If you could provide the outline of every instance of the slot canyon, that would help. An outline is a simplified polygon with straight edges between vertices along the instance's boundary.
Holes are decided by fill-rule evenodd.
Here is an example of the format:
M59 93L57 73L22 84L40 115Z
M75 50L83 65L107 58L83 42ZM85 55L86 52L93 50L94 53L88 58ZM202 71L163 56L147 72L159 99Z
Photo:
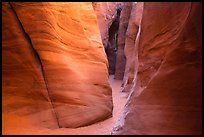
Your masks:
M19 134L49 134L78 135L82 134L97 135L159 135L163 134L172 135L202 135L202 34L202 2L2 2L2 134L6 135Z

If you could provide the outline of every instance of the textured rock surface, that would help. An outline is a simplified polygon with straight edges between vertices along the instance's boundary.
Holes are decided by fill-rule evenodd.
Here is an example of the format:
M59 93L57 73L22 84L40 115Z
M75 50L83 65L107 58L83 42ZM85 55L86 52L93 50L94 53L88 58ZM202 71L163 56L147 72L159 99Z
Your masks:
M126 33L128 25L129 20L132 7L132 2L125 2L121 12L120 19L118 34L117 43L117 54L115 70L115 74L114 78L120 80L122 80L124 75L125 69L126 60L124 52L125 43Z
M2 12L3 18L2 26L3 42L2 49L3 57L2 63L3 87L3 129L10 128L9 125L16 125L15 117L19 117L19 119L24 119L29 122L19 122L17 126L28 127L28 123L39 126L51 128L68 127L76 127L88 125L104 119L112 115L112 104L111 89L108 82L108 66L105 52L103 47L97 22L97 18L93 9L91 2L85 3L54 3L37 3L28 2L24 3L11 3L12 9L8 3L3 3L3 8ZM30 36L31 41L28 40Z
M109 81L112 88L112 94L114 107L113 110L113 115L112 117L100 122L95 123L88 126L85 126L77 128L62 128L52 129L35 127L33 126L25 129L20 127L10 128L7 129L7 132L4 132L4 135L8 135L12 134L17 135L22 135L20 134L28 135L32 134L39 135L110 135L111 133L112 128L117 120L118 120L118 117L122 111L125 104L127 100L127 98L125 97L127 93L123 92L118 92L121 88L121 86L122 80L115 80L113 75L112 74L109 78ZM23 119L18 119L20 118L13 117L12 121L13 120L15 120L17 122L24 122L25 125L27 121L23 121Z
M133 87L135 85L133 80L137 73L137 69L138 63L137 53L138 49L137 48L137 44L139 41L140 32L141 28L140 26L142 18L143 8L143 2L139 2L139 3L134 2L132 5L132 8L127 30L126 35L124 53L125 53L126 61L125 71L124 78L124 87L122 91L125 92L126 92L130 91Z
M138 73L134 74L133 84L137 84L130 89L133 90L126 105L125 110L123 114L113 130L113 134L202 134L202 111L201 104L202 100L201 79L201 66L202 62L201 57L201 41L202 32L201 34L202 24L202 3L187 2L183 3L176 2L160 3L149 2L144 4L144 8L143 17L141 25L141 32L139 44L134 45L138 48L135 58L139 61L134 66L135 71L138 66Z
M108 40L108 44L106 48L105 49L106 54L108 59L109 67L109 74L114 74L115 72L116 59L117 49L117 40L118 32L119 24L120 14L121 10L119 8L117 11L117 16L113 21L109 29L108 34L109 38Z
M109 68L109 74L114 74L115 72L116 59L117 45L117 37L119 25L120 15L121 10L123 6L123 3L119 2L93 2L92 4L93 6L98 19L98 23L100 30L102 40L104 45L108 60Z
M34 51L31 45L25 35L17 19L15 14L8 3L2 3L2 111L3 131L9 128L22 126L23 127L25 123L29 124L32 122L33 123L40 126L46 126L49 128L56 128L58 127L57 123L48 94L42 73L40 63L38 59L35 55ZM22 122L26 120L27 122Z
M93 2L92 4L95 12L97 16L99 29L100 29L101 36L104 47L107 47L108 45L109 33L108 35L109 29L110 27L113 22L117 16L117 9L122 8L123 4L122 2Z

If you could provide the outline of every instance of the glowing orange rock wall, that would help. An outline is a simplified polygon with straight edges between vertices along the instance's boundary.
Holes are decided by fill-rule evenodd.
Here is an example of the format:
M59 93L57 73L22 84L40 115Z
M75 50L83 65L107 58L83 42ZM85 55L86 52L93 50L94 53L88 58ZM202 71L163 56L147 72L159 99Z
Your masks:
M12 117L21 117L31 122L31 124L50 128L69 127L76 127L88 125L106 119L112 115L112 100L111 89L108 82L108 77L107 60L101 39L97 22L97 18L93 9L91 2L80 3L54 2L49 3L43 2L31 3L33 2L12 2L11 4L3 2L2 16L2 31L3 35L2 48L3 58L2 62L3 88L3 114L7 117L11 115L10 120ZM3 118L3 129L9 128L9 126L15 123L8 123L8 120ZM27 127L20 123L18 126Z
M13 127L27 126L29 125L22 125L24 124L23 120L20 122L16 122L17 119L24 119L28 119L27 124L31 123L31 122L37 125L45 126L49 128L57 128L57 123L56 118L54 115L50 99L47 90L41 69L40 63L31 45L25 35L17 19L15 14L8 3L2 3L2 109L3 131L12 128L11 126L13 125Z
M133 79L130 84L133 84L129 90L131 92L123 114L118 122L113 129L112 134L202 134L202 91L201 87L202 63L201 55L202 17L202 3L190 2L181 3L179 2L144 2L142 21L140 25L141 31L139 38L139 43L135 45L134 56L128 61L132 61L134 65L133 69L135 73Z

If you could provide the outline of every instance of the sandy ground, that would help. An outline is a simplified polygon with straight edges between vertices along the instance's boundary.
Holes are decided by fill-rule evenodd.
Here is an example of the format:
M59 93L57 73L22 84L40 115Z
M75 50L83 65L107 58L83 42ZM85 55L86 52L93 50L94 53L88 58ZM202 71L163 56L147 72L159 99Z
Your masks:
M113 113L113 117L112 117L101 122L96 123L89 126L88 126L77 128L71 129L73 128L66 128L54 129L54 130L38 128L26 129L16 129L12 131L9 131L9 133L16 134L48 134L53 135L55 134L72 135L110 135L113 127L116 122L118 119L127 100L126 95L127 97L126 93L121 92L121 88L122 80L114 80L113 76L112 74L109 78L109 81L111 85L112 89L113 100L114 106ZM2 133L5 134L7 133Z

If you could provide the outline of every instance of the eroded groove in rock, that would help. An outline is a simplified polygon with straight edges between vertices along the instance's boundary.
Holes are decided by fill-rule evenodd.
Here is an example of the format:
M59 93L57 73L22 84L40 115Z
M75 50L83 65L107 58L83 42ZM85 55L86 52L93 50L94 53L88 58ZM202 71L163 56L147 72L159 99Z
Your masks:
M18 17L18 16L13 7L11 3L9 1L9 4L12 10L16 16L17 19L24 34L26 39L29 41L29 45L30 45L32 50L33 50L35 56L38 60L39 61L42 74L45 84L48 94L50 103L51 103L52 108L55 115L58 127L60 128L60 127L57 114L55 111L55 108L54 110L52 99L49 93L49 91L45 76L44 74L43 65L37 51L34 49L31 38L30 37L26 32L24 29L24 28L21 22Z

